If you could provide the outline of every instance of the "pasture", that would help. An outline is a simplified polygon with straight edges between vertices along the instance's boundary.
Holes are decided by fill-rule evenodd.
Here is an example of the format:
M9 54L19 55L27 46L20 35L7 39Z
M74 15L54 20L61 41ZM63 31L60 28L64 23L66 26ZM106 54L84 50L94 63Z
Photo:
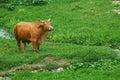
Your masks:
M13 1L7 0L0 0L0 29L2 28L10 34L11 39L7 39L0 36L0 75L3 80L9 78L12 80L67 80L65 79L74 80L72 79L79 80L120 80L120 73L119 75L120 67L120 53L119 49L120 45L120 16L119 12L120 8L120 2L111 0L18 0L11 0ZM24 21L35 21L44 20L50 18L51 16L51 25L55 28L47 35L46 39L42 44L38 53L34 53L31 43L27 44L27 48L25 54L24 51L18 52L18 50L15 39L13 34L13 30L14 26L17 22Z

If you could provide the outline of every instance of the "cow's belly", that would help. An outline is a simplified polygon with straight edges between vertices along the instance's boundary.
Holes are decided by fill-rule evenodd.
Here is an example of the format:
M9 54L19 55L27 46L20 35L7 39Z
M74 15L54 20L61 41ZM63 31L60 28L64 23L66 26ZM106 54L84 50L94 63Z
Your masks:
M22 40L23 43L30 43L32 41L28 40Z
M19 39L25 42L30 42L30 38L31 38L30 34L26 33L19 33L18 36Z

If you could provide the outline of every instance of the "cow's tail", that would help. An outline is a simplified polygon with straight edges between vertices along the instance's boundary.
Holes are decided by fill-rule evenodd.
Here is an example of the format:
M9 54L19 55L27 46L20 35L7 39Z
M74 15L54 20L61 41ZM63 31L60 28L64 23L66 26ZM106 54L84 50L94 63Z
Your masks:
M14 28L14 35L17 40L18 33L17 35L17 33L18 29L17 31L17 25L15 25Z

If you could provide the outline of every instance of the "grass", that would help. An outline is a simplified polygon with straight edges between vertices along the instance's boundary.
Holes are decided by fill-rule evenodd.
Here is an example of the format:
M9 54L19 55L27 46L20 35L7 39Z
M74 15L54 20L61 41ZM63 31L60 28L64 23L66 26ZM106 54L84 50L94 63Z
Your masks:
M38 79L47 80L49 79L54 80L66 80L66 78L73 80L73 79L78 80L82 79L83 80L103 80L101 79L110 80L119 80L120 76L118 71L119 71L120 62L118 54L119 53L114 50L114 48L119 48L120 42L120 29L120 25L119 21L120 17L117 13L113 12L114 9L120 9L119 5L112 4L112 0L99 0L101 1L93 0L46 0L49 1L47 4L41 5L30 5L32 4L26 5L22 4L14 5L11 3L0 3L0 26L11 34L13 39L11 40L0 38L0 71L7 71L12 68L15 67L20 66L24 64L31 64L29 65L40 63L45 63L44 59L48 56L54 57L56 61L56 59L62 59L66 60L70 64L67 69L61 72L41 71L34 73L30 71L26 70L15 72L15 74L7 75L14 80L40 80ZM16 23L22 21L34 21L47 19L52 16L52 20L51 23L54 28L54 31L50 32L47 37L46 41L42 43L40 53L39 51L36 55L33 51L31 44L27 45L27 49L26 53L22 52L24 51L18 52L16 44L16 42L14 39L13 32L13 28ZM60 67L53 62L49 64L46 63L46 65L45 69L52 69Z
M22 52L24 51L18 52L17 45L10 45L12 44L16 44L15 40L12 40L0 39L2 42L1 44L0 42L1 47L0 45L0 52L1 50L0 57L0 61L1 67L0 65L0 70L7 70L15 66L19 66L23 64L33 64L41 62L46 56L52 56L54 57L63 59L67 59L67 61L71 63L82 62L93 62L97 61L101 59L110 59L114 60L117 59L117 53L113 50L109 48L105 47L99 47L93 46L95 47L89 46L84 46L72 44L66 43L57 43L49 42L45 42L41 45L41 49L36 55L34 52L32 48L31 44L27 45L27 49L26 53Z
M119 34L119 18L120 18L117 13L112 12L113 8L114 10L114 5L112 4L112 0L103 1L105 0L97 1L93 0L89 1L77 1L79 0L71 1L73 0L67 1L69 0L63 1L53 0L49 2L50 3L45 5L39 6L29 6L25 7L25 5L17 6L13 11L9 11L6 9L1 8L1 12L2 11L6 13L1 13L1 17L5 16L4 17L4 19L1 18L0 23L5 27L7 28L9 32L13 33L13 27L17 22L22 21L34 21L43 19L47 19L50 17L52 17L52 25L54 26L54 30L53 32L49 34L48 39L52 40L56 42L65 42L78 44L83 45L98 45L98 46L102 45L107 46L112 45L116 47L118 47L120 43ZM33 13L34 11L34 15ZM103 6L100 6L101 5Z
M36 80L40 79L47 80L51 79L52 80L67 80L65 79L74 80L72 79L78 80L82 79L83 80L89 80L87 79L92 80L104 80L102 79L109 80L119 80L120 76L119 71L120 70L118 66L117 68L112 69L114 70L105 71L107 70L103 70L87 69L83 69L68 71L67 70L60 72L36 72L26 71L18 72L12 76L11 77L12 80Z

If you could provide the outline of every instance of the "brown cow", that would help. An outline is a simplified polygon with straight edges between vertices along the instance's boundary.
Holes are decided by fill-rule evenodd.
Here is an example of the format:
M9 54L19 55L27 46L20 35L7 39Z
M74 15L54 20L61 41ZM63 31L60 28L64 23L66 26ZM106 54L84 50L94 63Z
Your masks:
M32 46L33 46L35 52L37 52L39 50L39 46L42 42L46 36L49 31L53 30L53 28L50 23L50 19L47 20L34 22L20 22L15 25L14 29L14 33L17 43L19 51L21 50L21 46L20 41L21 43L21 40L24 45L24 53L26 50L26 43L28 43L32 42Z

